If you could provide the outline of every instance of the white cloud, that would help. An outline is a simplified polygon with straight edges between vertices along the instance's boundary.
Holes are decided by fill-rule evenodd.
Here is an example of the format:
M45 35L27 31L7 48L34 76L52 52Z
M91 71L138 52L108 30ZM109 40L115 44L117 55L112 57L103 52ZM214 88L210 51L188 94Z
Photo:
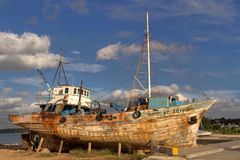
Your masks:
M80 53L80 51L74 50L70 52L77 55L81 54Z
M18 77L10 79L10 81L18 84L29 85L35 86L39 86L39 79L38 81L37 77L23 77L17 78Z
M44 15L46 19L50 21L55 20L58 16L63 10L68 9L75 11L82 15L83 14L87 14L89 11L87 7L87 4L85 0L67 0L59 1L49 0L45 0L44 6L42 10L42 14Z
M11 108L6 111L10 112L14 112L25 113L29 113L37 111L40 111L40 108L37 102L33 102L35 103L29 104L22 103L21 105Z
M104 47L97 51L97 59L104 60L117 59L119 52L119 51L122 47L121 43L119 42L115 44L109 44L108 46Z
M175 84L172 84L168 86L163 85L153 86L152 89L152 95L155 96L173 96L179 94L180 94L180 90L179 86ZM127 90L117 89L115 90L107 93L105 92L106 97L102 97L105 98L110 98L108 97L117 98L127 98L129 96L131 91ZM135 89L133 92L133 96L139 96L139 95L143 96L148 94L147 90ZM101 91L102 93L102 90Z
M98 64L94 64L78 63L73 63L75 64L70 64L66 65L66 70L75 71L83 72L96 73L104 70L106 68L102 65Z
M66 4L68 4L66 5L72 9L72 10L76 11L80 14L85 14L89 12L88 8L87 7L87 2L86 4L85 0L70 0L70 1L68 0Z
M8 93L12 92L13 89L10 87L6 87L2 89L3 92Z
M163 96L175 95L179 92L179 88L178 85L174 84L169 85L171 86L158 85L160 86L155 86L152 88L152 92L153 94L157 94Z
M16 95L20 97L30 97L34 94L28 91L19 91L21 92L16 92Z
M39 36L33 33L28 33L28 32L21 34L23 35L13 34L15 33L0 32L0 43L1 41L0 50L0 55L9 55L14 54L12 55L21 54L29 54L44 53L48 53L48 49L50 45L50 40L48 36Z
M106 5L105 9L107 13L106 13L110 18L124 20L138 21L143 20L144 15L143 10L150 10L151 18L161 18L182 17L201 16L202 20L203 20L209 23L222 23L231 22L238 13L233 0L223 0L220 2L217 0L205 1L207 0L174 0L170 1L166 0L152 0L150 4L148 0L134 0L127 4L129 5L123 4L112 4Z
M37 34L31 33L24 33L21 35L5 32L0 32L0 70L23 70L41 68L49 67L53 65L58 57L60 56L49 53L49 48L51 44L50 39L47 35L39 36Z
M97 54L97 59L102 60L106 60L117 59L122 55L130 55L135 53L139 53L141 50L141 45L137 44L131 44L129 45L123 44L120 42L119 42L115 44L110 44L105 47L104 47L97 51L96 56ZM193 47L189 46L188 46L177 44L167 44L156 41L152 41L151 44L151 48L153 52L161 53L166 52L164 53L171 52L180 53L184 51L189 50ZM156 54L156 55L161 57L162 55ZM163 57L160 59L164 59Z
M210 117L219 118L223 117L230 118L239 118L240 112L240 91L238 90L210 90L205 92L210 96L217 98L217 101L215 105L207 112L207 116Z
M236 13L236 11L233 4L233 1L226 0L222 0L220 4L218 0L205 1L201 0L175 0L174 2L169 5L165 5L165 9L174 15L179 16L184 16L199 15L203 15L212 18L232 18Z
M6 98L0 98L0 110L1 110L14 107L21 105L22 101L22 98L20 97L8 97Z
M40 109L38 105L37 106L37 102L35 102L31 104L29 104L25 103L21 97L8 97L4 98L0 98L0 110L2 113L7 112L9 113L14 112L26 113L30 113L34 111L39 111Z
M4 71L8 70L9 71L13 70L17 71L33 69L51 67L56 63L56 59L60 58L59 57L58 55L50 54L45 54L40 53L33 55L21 54L23 55L0 55L0 71Z

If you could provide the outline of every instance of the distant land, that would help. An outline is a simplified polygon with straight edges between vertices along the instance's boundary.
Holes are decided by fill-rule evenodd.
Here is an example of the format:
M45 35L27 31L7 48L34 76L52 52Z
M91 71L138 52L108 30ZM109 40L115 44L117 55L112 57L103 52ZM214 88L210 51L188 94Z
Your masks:
M224 118L214 119L209 119L205 117L204 117L202 121L202 128L205 130L210 131L214 133L225 134L240 134L240 119L227 119L223 117Z
M28 130L23 128L7 128L5 129L0 129L0 134L16 133L28 133Z

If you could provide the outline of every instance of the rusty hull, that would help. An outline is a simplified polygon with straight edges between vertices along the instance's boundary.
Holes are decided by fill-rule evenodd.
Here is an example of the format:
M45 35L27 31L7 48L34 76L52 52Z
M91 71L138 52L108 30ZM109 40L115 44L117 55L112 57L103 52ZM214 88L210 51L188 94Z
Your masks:
M155 109L141 110L141 117L135 119L132 117L133 111L110 114L104 114L102 121L96 121L96 115L69 115L63 118L60 114L46 112L34 113L30 115L8 115L11 122L17 125L43 135L48 135L55 136L73 143L88 143L86 142L109 144L109 145L118 143L129 144L136 146L148 147L152 144L158 144L176 147L190 147L196 145L197 133L200 123L206 111L214 104L215 100L209 100L175 107ZM189 119L195 115L198 121L194 124L190 124Z

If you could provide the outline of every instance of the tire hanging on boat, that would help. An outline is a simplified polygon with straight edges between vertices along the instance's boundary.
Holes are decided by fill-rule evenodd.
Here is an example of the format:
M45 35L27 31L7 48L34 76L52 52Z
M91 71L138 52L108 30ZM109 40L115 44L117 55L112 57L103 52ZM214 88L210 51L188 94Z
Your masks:
M135 119L139 118L141 116L141 112L139 110L134 112L133 111L132 117Z
M59 123L64 123L68 120L67 119L66 117L62 117L59 121Z
M97 122L98 121L101 121L103 119L103 115L102 114L98 114L96 117Z

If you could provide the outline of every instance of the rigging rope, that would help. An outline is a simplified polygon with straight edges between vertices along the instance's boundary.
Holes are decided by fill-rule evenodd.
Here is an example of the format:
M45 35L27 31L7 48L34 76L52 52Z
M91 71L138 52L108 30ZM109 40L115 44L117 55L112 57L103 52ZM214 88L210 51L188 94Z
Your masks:
M194 87L195 88L196 88L200 95L201 95L205 98L211 98L196 84L192 78L183 68L177 61L171 53L161 52L166 55L178 70L183 73L183 74L187 81L188 80ZM159 48L160 50L161 48L161 46L156 42L161 42L156 39L155 45L156 44Z

